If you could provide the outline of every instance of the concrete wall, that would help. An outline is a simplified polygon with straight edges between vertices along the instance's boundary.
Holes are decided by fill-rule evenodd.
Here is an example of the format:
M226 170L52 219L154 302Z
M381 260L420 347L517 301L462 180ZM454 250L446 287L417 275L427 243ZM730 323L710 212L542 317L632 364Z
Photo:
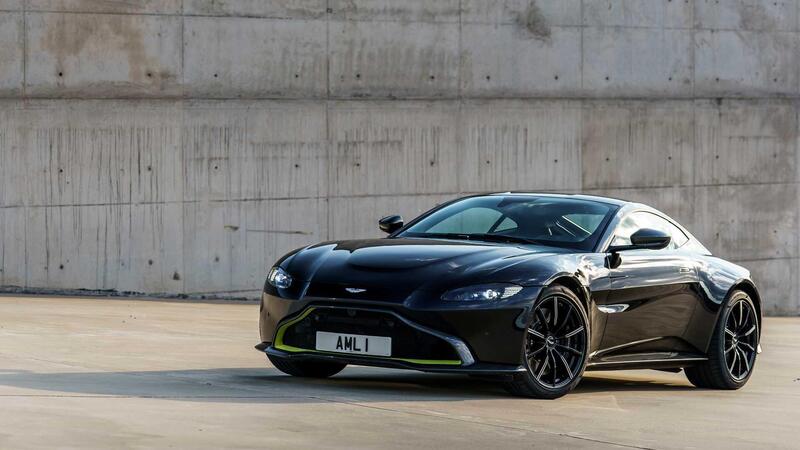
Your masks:
M678 218L714 252L751 268L771 314L800 315L800 274L798 133L800 104L800 0L404 0L147 0L132 2L73 0L0 0L0 286L33 290L93 289L216 296L255 296L271 263L289 249L326 239L378 236L376 218L395 211L409 217L458 194L515 189L597 193L647 202Z

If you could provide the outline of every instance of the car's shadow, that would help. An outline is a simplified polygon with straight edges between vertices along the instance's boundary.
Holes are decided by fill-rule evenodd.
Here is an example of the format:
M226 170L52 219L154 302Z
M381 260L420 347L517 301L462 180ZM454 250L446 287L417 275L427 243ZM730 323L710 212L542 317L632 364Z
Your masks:
M21 371L0 370L0 395L52 395L144 397L203 402L252 402L275 403L320 402L343 399L360 402L403 401L453 401L496 398L511 398L497 382L456 375L446 375L353 367L330 379L313 379L289 377L271 368L216 368L192 370L103 372L70 372L44 373ZM625 391L677 391L694 389L686 383L681 384L661 381L643 381L589 374L570 395Z

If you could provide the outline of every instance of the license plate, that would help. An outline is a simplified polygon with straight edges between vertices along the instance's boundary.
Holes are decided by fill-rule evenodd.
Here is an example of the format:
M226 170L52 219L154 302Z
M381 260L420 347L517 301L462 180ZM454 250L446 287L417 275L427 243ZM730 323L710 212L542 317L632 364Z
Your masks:
M342 353L381 356L391 356L391 338L380 336L354 335L319 331L316 334L316 350Z

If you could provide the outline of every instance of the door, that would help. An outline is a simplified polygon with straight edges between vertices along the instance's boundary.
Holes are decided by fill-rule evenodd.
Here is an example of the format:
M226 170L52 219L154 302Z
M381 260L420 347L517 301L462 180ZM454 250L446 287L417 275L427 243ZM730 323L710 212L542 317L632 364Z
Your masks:
M639 211L630 214L621 221L614 235L611 245L630 245L630 236L640 228L649 228L664 231L671 236L671 243L663 250L633 250L620 252L621 264L610 271L611 289L600 310L606 313L608 317L600 353L607 355L616 355L663 352L692 352L693 348L684 341L683 336L699 299L695 289L698 281L694 258L679 249L689 240L681 230L666 219L651 212Z

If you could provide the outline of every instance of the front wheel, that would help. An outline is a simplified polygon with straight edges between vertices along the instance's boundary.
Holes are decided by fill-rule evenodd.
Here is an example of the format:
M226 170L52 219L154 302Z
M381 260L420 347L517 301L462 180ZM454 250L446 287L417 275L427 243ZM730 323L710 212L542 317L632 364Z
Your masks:
M310 360L296 361L292 361L288 359L267 354L268 358L275 368L286 374L298 377L319 378L326 378L335 375L345 368L347 364L325 361L316 361Z
M742 291L734 291L725 307L721 312L712 337L708 353L708 360L699 365L685 368L686 376L692 384L698 387L718 389L738 389L745 385L752 373L755 364L760 335L758 318L755 307L749 295Z
M526 372L517 376L504 387L514 395L546 399L555 399L568 393L579 383L586 365L589 337L588 320L581 302L572 291L562 286L550 286L544 290L534 307L531 320L526 331L523 348L523 358Z

